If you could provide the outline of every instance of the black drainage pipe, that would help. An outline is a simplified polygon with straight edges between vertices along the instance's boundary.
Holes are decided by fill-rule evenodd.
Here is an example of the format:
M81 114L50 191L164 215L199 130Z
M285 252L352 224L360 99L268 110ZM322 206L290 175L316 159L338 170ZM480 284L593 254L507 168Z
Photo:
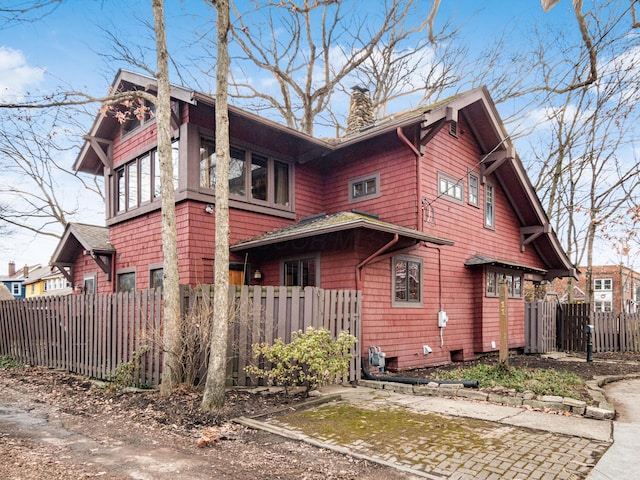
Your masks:
M420 378L404 377L382 376L374 376L368 371L365 365L365 359L361 358L361 366L364 379L369 380L391 382L407 384L424 384L435 383L439 385L458 385L462 384L464 388L478 388L479 384L477 380L469 381L457 381L437 380Z

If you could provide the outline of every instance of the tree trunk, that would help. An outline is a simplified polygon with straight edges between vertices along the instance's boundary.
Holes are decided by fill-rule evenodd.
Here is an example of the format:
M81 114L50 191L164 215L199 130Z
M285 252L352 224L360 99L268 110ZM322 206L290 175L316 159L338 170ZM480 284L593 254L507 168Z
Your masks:
M180 313L175 202L171 140L170 114L171 110L168 70L168 56L164 18L163 0L152 0L156 39L157 61L157 72L156 76L158 88L156 106L156 118L158 149L161 170L162 246L164 255L163 266L164 313L162 382L159 390L163 396L169 395L181 381L180 356Z
M217 0L215 4L217 12L217 44L215 130L216 145L215 224L215 281L213 321L211 327L209 364L202 404L204 410L217 410L223 406L226 380L226 359L228 328L229 252L229 207L228 203L229 191L228 178L230 157L229 134L229 121L227 99L229 62L228 47L229 19L229 0Z

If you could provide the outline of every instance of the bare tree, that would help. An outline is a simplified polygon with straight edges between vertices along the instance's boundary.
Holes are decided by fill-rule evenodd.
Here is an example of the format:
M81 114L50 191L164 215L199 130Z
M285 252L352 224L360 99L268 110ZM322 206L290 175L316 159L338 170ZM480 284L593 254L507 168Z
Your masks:
M0 7L0 24L5 24L9 25L20 22L35 22L52 13L62 2L62 0L34 0L30 1L16 0L11 0L3 3Z
M135 103L141 99L149 101L156 105L156 123L161 171L162 238L164 258L163 270L164 282L164 342L163 375L161 390L162 395L169 395L181 379L180 359L178 354L180 338L180 314L178 264L176 232L175 197L173 183L173 168L171 152L171 104L168 65L168 55L164 17L164 0L151 0L153 14L157 65L154 74L157 81L157 93L142 91L112 92L106 97L96 98L83 92L75 91L62 91L48 95L41 99L22 103L8 103L0 104L1 109L41 109L99 102L103 105L102 112L124 113L118 107L124 105L127 109L139 110L144 103ZM27 4L32 6L48 3L43 0ZM120 119L125 121L128 110Z
M211 327L209 364L202 404L204 410L217 410L223 406L226 380L226 359L228 328L229 252L229 195L228 180L230 157L229 132L229 120L227 100L229 67L228 38L230 27L230 9L228 0L217 0L210 3L215 6L217 14L216 31L217 58L216 71L216 102L215 106L216 138L216 178L215 193L216 197L215 212L215 281L213 322Z
M2 112L0 131L0 167L4 170L0 182L0 194L11 199L0 213L0 221L42 235L59 238L67 223L79 210L79 201L73 202L73 196L70 192L85 191L94 195L96 203L104 202L101 183L96 176L91 180L86 180L65 167L64 163L77 147L80 128L76 119L84 113L76 109L67 112L58 108L39 111L20 109Z
M235 19L231 29L235 43L241 48L242 56L234 59L230 96L243 101L256 111L274 111L290 127L312 134L317 117L325 113L337 86L377 53L398 55L398 52L412 50L416 62L427 46L427 42L418 39L428 23L418 13L416 0L389 0L377 15L362 16L354 2L348 9L345 2L330 0L301 1L289 0L276 2L253 0L244 12L234 6L233 10ZM276 87L272 91L261 87L245 72L244 67L253 69L257 68L271 76ZM408 65L412 57L404 56L402 68L414 68ZM395 62L399 70L402 62Z
M626 48L627 35L612 35L618 17L612 18L609 24L600 14L601 28L611 34L598 44L598 55L609 60L602 65L600 78L588 85L581 86L552 97L557 103L546 109L550 136L543 138L529 169L537 173L534 185L545 204L556 229L562 234L571 257L577 264L587 264L587 299L592 299L591 273L595 240L607 229L607 225L628 209L640 187L640 166L633 153L632 144L639 115L636 105L640 97L640 72L635 66L640 58L634 49ZM576 84L584 72L578 67L573 72L572 84Z
M156 116L158 147L161 171L162 238L163 258L164 321L163 342L164 350L161 395L169 395L182 380L181 359L179 354L181 350L180 321L179 274L178 270L177 235L171 142L171 104L166 35L163 0L152 0L157 59L157 71L155 76L157 81Z

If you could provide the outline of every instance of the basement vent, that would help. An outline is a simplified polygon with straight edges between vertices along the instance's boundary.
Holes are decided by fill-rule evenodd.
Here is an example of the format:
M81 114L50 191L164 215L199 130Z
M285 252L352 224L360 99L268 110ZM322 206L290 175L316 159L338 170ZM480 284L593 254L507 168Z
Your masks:
M449 122L449 134L454 137L458 138L458 134L457 123L458 122L453 121Z

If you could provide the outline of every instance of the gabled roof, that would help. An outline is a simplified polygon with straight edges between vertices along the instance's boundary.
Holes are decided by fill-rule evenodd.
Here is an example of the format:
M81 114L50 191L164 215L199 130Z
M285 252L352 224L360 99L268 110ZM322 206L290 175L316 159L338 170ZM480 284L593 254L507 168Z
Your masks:
M340 212L330 215L322 214L309 218L288 226L235 244L230 247L231 251L238 252L295 240L359 228L367 230L394 234L417 241L427 242L439 245L453 245L453 241L408 228L382 221L366 214L351 212Z
M490 175L495 179L505 193L521 226L521 247L534 248L544 263L550 276L576 276L576 269L567 256L549 222L548 218L507 133L486 87L481 87L456 95L432 105L420 107L391 117L347 136L330 140L318 139L236 107L230 106L230 127L242 132L250 139L279 145L283 154L301 163L319 161L344 149L351 148L378 136L401 132L403 128L418 127L421 133L421 145L426 145L433 134L445 123L457 123L460 117L464 118L479 146L482 156L479 163L479 173L483 180ZM74 165L74 170L96 174L103 174L103 168L109 161L108 154L114 130L118 125L113 117L98 116ZM153 78L120 69L112 85L112 89L142 89L154 91L157 83ZM177 86L172 86L171 97L194 105L200 102L210 105L216 104L214 97Z
M109 229L106 227L77 223L68 223L62 237L51 259L51 265L72 265L79 249L84 249L87 253L102 254L108 254L115 253L115 249L109 242Z

